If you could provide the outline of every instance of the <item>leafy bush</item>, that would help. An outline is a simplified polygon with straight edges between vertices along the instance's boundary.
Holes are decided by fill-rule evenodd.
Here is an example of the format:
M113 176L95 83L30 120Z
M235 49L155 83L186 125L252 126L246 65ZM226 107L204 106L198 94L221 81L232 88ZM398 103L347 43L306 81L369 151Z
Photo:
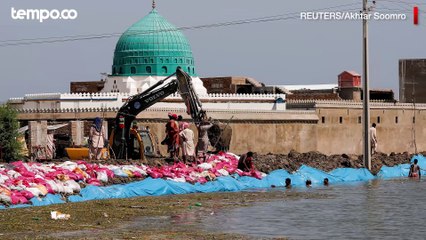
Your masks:
M20 158L19 153L21 147L17 139L18 135L18 130L19 124L17 118L17 114L16 110L12 108L7 104L0 105L0 146L2 150L2 159L8 162L17 160Z

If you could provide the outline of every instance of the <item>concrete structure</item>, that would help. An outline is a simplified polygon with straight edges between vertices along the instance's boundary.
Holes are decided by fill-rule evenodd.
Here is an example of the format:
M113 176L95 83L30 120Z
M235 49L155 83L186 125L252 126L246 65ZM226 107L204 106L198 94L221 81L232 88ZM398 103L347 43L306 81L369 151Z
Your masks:
M229 76L227 77L208 77L200 78L203 82L204 87L206 88L208 93L223 93L236 94L234 93L241 94L267 94L284 93L273 86L266 86L263 84L252 78L247 77Z
M361 84L361 75L353 71L343 71L342 73L338 75L338 79L339 95L342 99L358 101L361 101L361 91L362 93Z
M400 102L409 103L426 103L426 59L399 59L399 94Z
M71 82L70 85L70 93L95 93L99 92L104 88L105 82L106 81L88 81L86 82Z
M132 95L127 93L90 93L76 94L46 93L44 94L26 94L25 97L17 98L12 98L8 101L14 108L26 112L48 112L53 111L61 113L65 112L94 111L102 112L107 111L118 110L127 100ZM260 95L238 94L211 94L199 96L205 110L249 110L253 109L262 110L271 110L282 111L286 109L284 94L266 94ZM176 93L153 105L151 108L172 108L186 109L181 97Z
M362 154L362 126L361 122L362 108L362 103L354 101L312 101L308 100L300 101L291 100L287 103L290 108L303 110L288 110L284 111L247 109L237 110L208 110L208 116L225 123L233 116L229 126L233 129L230 152L241 153L250 150L265 154L270 152L277 153L287 153L292 149L300 152L317 151L327 154ZM426 104L417 104L378 102L371 102L371 108L370 121L377 123L378 143L378 150L385 153L398 152L417 152L426 151L426 139L422 136L426 135ZM97 116L102 116L110 122L115 117L117 109L110 109L101 113L99 109L91 108L89 109L57 110L52 109L36 110L20 110L19 116L20 120L54 119L58 122L76 119L92 119ZM161 140L165 137L164 127L166 120L164 116L170 111L183 115L185 121L190 121L190 117L186 115L184 108L152 107L138 115L138 121L141 126L149 126L152 132ZM166 148L160 145L160 149L165 155Z

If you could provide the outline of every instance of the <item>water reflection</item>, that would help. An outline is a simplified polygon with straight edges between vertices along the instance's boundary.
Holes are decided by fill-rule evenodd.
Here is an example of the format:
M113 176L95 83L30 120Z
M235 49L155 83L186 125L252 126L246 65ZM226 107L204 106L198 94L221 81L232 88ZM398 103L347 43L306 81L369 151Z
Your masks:
M370 182L339 185L330 185L329 187L295 188L288 190L276 188L272 191L304 191L324 193L329 194L329 198L319 199L283 200L257 204L251 207L238 208L231 210L221 211L202 223L207 230L246 234L258 237L272 237L287 236L293 239L389 239L426 238L426 231L423 225L426 214L426 208L424 204L426 200L426 186L424 182L414 181L407 179L400 180L375 180Z

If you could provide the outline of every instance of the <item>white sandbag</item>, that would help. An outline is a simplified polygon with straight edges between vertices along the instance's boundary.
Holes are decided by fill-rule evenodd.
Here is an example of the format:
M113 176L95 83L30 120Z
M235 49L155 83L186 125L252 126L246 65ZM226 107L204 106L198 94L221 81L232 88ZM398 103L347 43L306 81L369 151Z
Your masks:
M229 176L228 170L227 172L225 169L220 169L216 171L221 174L223 176Z
M11 202L11 197L3 193L0 193L0 202L7 203L5 204L10 204Z
M198 167L203 168L201 169L207 170L212 168L212 164L208 163L201 163L203 164L199 164Z
M0 184L2 184L7 180L10 178L6 175L4 175L0 174Z
M67 161L57 166L71 171L73 171L78 165L78 164L74 162L68 161Z
M185 178L183 177L179 177L181 178L174 177L176 178L168 178L166 179L171 180L175 182L183 182L181 183L186 182Z
M13 170L9 170L7 173L8 176L12 178L17 178L21 176L21 174Z
M108 177L106 172L104 171L101 171L97 172L97 179L102 182L108 182Z
M81 191L81 187L80 186L76 181L72 180L69 180L65 182L65 185L71 188L74 193L79 193Z
M26 189L28 191L32 193L35 197L39 197L43 196L43 194L40 190L39 188L35 187L30 187Z

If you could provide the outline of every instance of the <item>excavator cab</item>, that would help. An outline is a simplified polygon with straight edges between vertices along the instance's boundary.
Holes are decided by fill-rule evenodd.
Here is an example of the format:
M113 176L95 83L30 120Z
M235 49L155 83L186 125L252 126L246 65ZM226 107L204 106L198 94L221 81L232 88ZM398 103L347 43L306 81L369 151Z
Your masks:
M140 130L139 133L143 143L144 151L145 156L152 157L157 157L161 156L158 146L158 140L150 131L145 129L146 130Z
M158 146L158 140L155 135L151 133L148 129L144 129L140 130L135 128L130 128L130 136L127 147L127 159L138 159L145 160L145 156L152 157L157 157L161 156ZM110 157L116 158L115 152L110 148ZM114 137L114 129L110 135L109 142L113 141Z

